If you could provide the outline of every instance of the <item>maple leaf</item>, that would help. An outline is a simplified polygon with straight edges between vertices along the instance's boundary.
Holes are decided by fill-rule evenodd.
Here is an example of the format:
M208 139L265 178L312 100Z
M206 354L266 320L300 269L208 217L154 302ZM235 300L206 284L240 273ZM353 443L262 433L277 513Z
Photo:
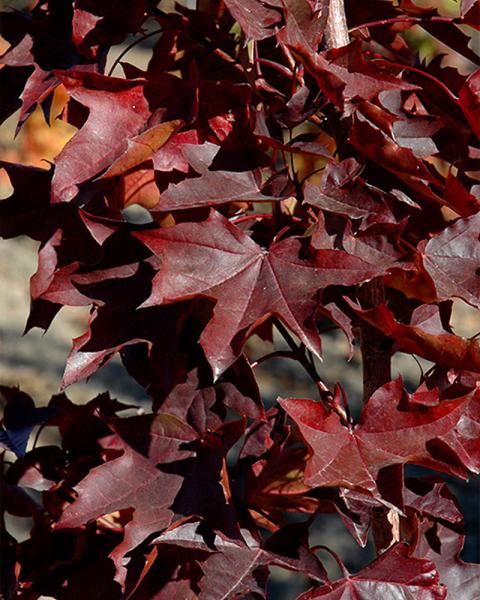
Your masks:
M156 183L154 170L151 168L146 168L138 167L122 175L109 196L113 201L113 205L117 207L121 210L134 204L137 204L150 210L158 204L160 197L160 192Z
M444 401L430 407L419 407L401 410L401 403L406 393L400 378L378 389L371 397L363 409L359 423L353 427L343 425L337 413L328 413L322 404L311 400L291 399L279 399L280 404L297 425L311 452L305 472L305 482L312 486L339 486L367 491L378 497L377 478L380 470L391 465L413 463L444 470L458 474L458 467L454 464L448 465L448 451L442 455L441 450L434 441L440 440L454 451L462 447L463 439L468 440L468 429L462 432L461 423L470 401L478 408L480 395L469 395L453 400ZM467 453L461 452L469 468L476 472L480 469L477 456L470 458Z
M279 22L281 18L280 12L270 7L268 7L258 0L225 0L225 4L233 17L240 25L248 38L255 40L260 40L272 36L274 33L272 26ZM277 0L272 0L267 3L274 6L282 6Z
M71 505L66 508L55 528L67 528L78 527L103 515L122 509L130 508L134 509L132 520L126 525L124 540L111 554L119 571L117 576L120 583L124 582L125 574L122 568L124 555L152 533L163 529L169 525L173 517L173 513L170 507L181 487L183 479L182 475L163 472L158 466L187 458L194 454L192 450L181 449L182 445L197 439L197 434L190 426L176 416L164 413L142 417L131 417L110 422L111 426L117 431L120 437L114 447L124 450L122 455L91 470L85 478L75 487L78 497Z
M360 100L373 100L379 93L389 90L415 90L419 88L377 67L372 61L366 61L361 50L358 42L352 42L347 46L327 52L315 53L310 48L299 45L294 45L290 47L314 78L322 91L332 102L343 110L351 101Z
M441 523L437 522L430 531L438 541L434 548L429 541L433 538L426 535L421 536L412 556L433 561L440 577L440 581L447 589L448 598L460 598L464 600L477 600L480 587L480 565L473 563L466 563L458 557L463 548L465 536Z
M248 532L244 532L246 541L231 540L219 535L209 535L198 521L193 521L171 528L152 542L161 545L174 545L183 548L187 551L202 551L206 554L200 563L204 576L198 583L200 589L199 600L227 600L241 597L251 592L265 599L265 589L268 576L267 565L276 565L290 570L303 571L316 581L325 581L326 574L321 564L310 551L306 542L306 530L303 524L290 525L273 535L263 547Z
M57 524L57 528L78 527L102 515L126 508L134 508L137 513L136 520L143 522L148 514L157 514L163 518L158 520L161 524L173 514L168 509L181 485L182 477L170 477L155 467L160 463L165 463L191 456L193 451L179 450L182 443L197 439L197 434L193 429L177 417L164 412L147 418L151 423L150 433L151 441L147 446L147 457L135 449L127 442L119 442L118 448L123 449L122 455L95 468L75 487L78 497L71 505L66 508ZM129 417L125 423L118 423L119 432L123 433L128 428L127 441L133 434L133 444L138 433L134 426L142 417Z
M318 505L318 500L307 495L311 488L305 484L302 477L306 460L306 448L281 448L275 447L269 453L267 460L254 466L245 491L247 502L251 510L258 512L262 516L267 515L271 522L282 523L282 515L284 511L307 512L313 512Z
M323 0L203 0L198 3L96 0L31 1L27 10L1 11L0 121L19 110L18 130L36 107L18 148L4 147L11 159L34 165L43 158L46 126L59 118L78 130L48 170L1 162L1 196L8 178L15 191L0 204L0 232L5 238L26 235L40 242L38 268L29 285L32 305L27 327L47 327L63 305L92 305L87 331L73 342L63 384L91 375L118 352L126 369L152 399L152 415L103 395L77 406L62 393L38 410L29 397L7 399L0 442L22 455L33 424L58 427L58 445L42 436L35 448L11 463L0 458L2 561L0 595L117 600L237 598L246 594L263 597L270 566L286 567L314 580L315 588L300 598L400 598L473 600L480 585L479 567L459 559L463 541L460 505L439 478L404 478L404 465L412 463L461 477L480 471L480 340L455 336L449 324L453 297L480 308L478 195L479 71L461 71L441 54L427 63L403 34L418 25L461 58L478 64L468 27L478 30L479 0L461 0L457 17L440 16L435 3ZM279 323L300 341L289 353L275 347L258 362L285 356L304 366L321 391L322 401L282 400L265 413L255 377L257 370L241 352L250 334L276 344L272 326ZM329 394L314 371L310 350L319 355L323 328L341 327L351 344L359 337L367 390L377 389L365 405L357 426L339 409L340 387ZM392 515L401 515L400 534L411 544L397 543L355 576L344 571L339 582L329 582L307 539L317 513L336 514L362 548L371 527L381 552L395 539ZM414 394L408 395L400 381L381 386L374 363L404 350L435 362ZM351 42L333 50L332 20L334 8L345 9ZM29 538L18 542L8 531L9 515L34 518ZM293 512L310 514L306 522L283 526ZM136 58L145 46L150 49L143 69ZM149 210L123 210L135 203ZM256 202L264 202L265 213L256 212Z
M119 44L124 40L128 33L136 33L140 28L145 16L145 0L134 0L126 5L116 6L107 1L98 2L90 0L76 0L72 21L72 40L81 53L90 58L102 53L102 47Z
M89 320L88 329L84 334L74 339L71 350L68 356L62 382L63 388L91 375L110 360L114 354L128 346L142 342L146 342L150 345L162 336L171 349L175 346L175 341L179 331L179 324L182 320L178 306L166 307L159 312L151 309L136 311L131 307L107 307L94 310ZM151 329L154 323L156 328Z
M308 47L315 51L322 40L328 16L328 7L326 2L321 3L321 9L313 10L312 4L305 0L282 0L285 21L285 25L276 35L278 41L286 45Z
M300 239L289 238L273 245L266 251L256 244L249 236L218 213L213 210L204 222L180 224L170 228L133 233L157 256L161 258L161 266L152 283L152 294L142 306L162 304L202 295L216 300L213 316L201 336L200 341L216 378L229 366L240 352L251 331L268 317L276 315L318 356L321 351L321 342L313 320L317 304L316 294L318 290L340 281L346 286L369 279L380 273L375 268L342 251L328 250L318 252L313 259L303 260L297 257L301 246Z
M152 158L154 154L167 144L182 123L179 119L158 124L129 139L127 149L117 158L113 161L102 176L102 178L115 177L132 169L147 160Z
M479 238L480 234L480 213L464 219L459 219L419 248L423 255L423 260L425 268L433 279L439 298L444 299L459 297L480 309L480 276L479 272L480 256Z
M402 147L395 137L393 129L392 116L384 110L371 103L364 102L353 116L350 138L351 144L376 163L394 174L423 196L431 199L439 204L443 204L443 200L428 187L427 183L433 183L439 185L438 179L428 169L424 161L417 157L414 151L407 145Z
M209 432L202 438L202 442L196 449L196 457L185 466L185 479L172 508L178 519L195 515L204 519L212 528L233 539L240 539L241 535L234 505L232 501L229 476L226 460L227 453L244 432L245 426L245 420L229 421L213 431Z
M453 525L461 526L463 521L463 517L458 507L458 502L444 482L438 477L424 477L422 478L406 478L405 483L404 496L405 506L413 510L422 516L427 516L431 519L438 520L447 521Z
M162 410L179 416L191 424L203 436L207 431L216 429L220 426L222 421L218 407L223 403L243 416L248 416L254 419L265 420L265 414L257 383L252 370L246 358L242 356L225 372L224 381L221 380L214 385L202 386L197 368L188 374L187 381L176 386L161 405ZM233 384L229 379L233 379Z
M477 213L480 207L480 202L475 196L464 187L459 177L454 175L450 169L447 176L445 184L444 199L453 210L463 217L467 217Z
M463 21L468 24L477 29L479 29L479 25L480 7L477 0L461 0L460 7L461 16Z
M434 305L422 305L413 311L410 324L406 325L397 321L392 313L384 303L370 310L360 310L347 299L350 305L355 308L357 314L394 340L403 351L413 353L441 365L465 370L480 371L480 342L477 338L469 339L458 336L445 330L441 321L438 307Z
M220 151L220 147L209 142L201 144L178 144L174 137L171 144L166 144L163 152L158 152L154 158L154 165L161 159L162 166L173 150L172 160L174 165L178 162L178 152L186 164L191 166L200 176L186 179L178 183L172 183L161 195L157 210L168 211L221 204L237 200L263 202L282 199L282 197L274 197L263 194L261 190L261 174L259 168L251 171L213 170L209 168Z
M75 71L58 71L57 75L69 93L70 97L89 109L88 118L81 128L65 146L55 160L56 167L52 183L52 202L64 202L72 200L78 194L78 185L96 175L127 149L129 137L137 135L144 126L150 114L143 92L143 82L107 77L94 73Z
M364 232L360 231L357 233L352 232L352 227L350 222L348 222L342 240L342 249L352 255L357 256L363 260L380 269L390 269L398 264L398 260L402 257L402 253L398 252L395 247L390 238L394 239L399 229L398 225L390 224L378 225L371 228Z
M6 69L7 74L11 69L17 77L20 75L21 79L19 98L21 107L16 130L17 133L25 121L33 111L37 104L45 100L59 83L58 77L52 77L50 73L39 66L33 54L34 40L31 35L27 34L16 46L12 48L0 58L0 63L5 66L1 73ZM33 67L33 72L26 76L21 77L20 73L28 66ZM9 111L5 111L7 117Z
M409 549L405 543L398 543L385 552L378 558L355 575L351 576L342 564L344 578L319 588L315 588L299 596L297 600L348 600L352 598L363 598L371 600L382 600L388 598L415 598L415 600L445 600L447 590L439 582L439 576L432 561L410 557L408 553Z
M318 185L307 183L304 190L305 202L327 211L346 216L353 219L362 219L362 229L372 224L381 222L392 223L397 222L379 191L361 182L357 177L361 169L361 165L353 159L347 159L339 163L328 163L325 168L321 183Z

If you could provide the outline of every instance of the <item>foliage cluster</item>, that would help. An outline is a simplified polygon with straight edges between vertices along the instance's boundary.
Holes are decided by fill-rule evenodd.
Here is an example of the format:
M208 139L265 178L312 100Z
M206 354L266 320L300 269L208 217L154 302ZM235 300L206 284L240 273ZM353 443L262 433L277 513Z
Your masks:
M459 337L450 325L453 300L459 298L480 309L480 188L479 184L480 72L470 41L480 13L478 0L460 0L455 17L410 1L346 0L349 44L338 46L331 22L339 0L198 0L196 9L148 0L36 0L30 10L1 14L0 33L11 45L1 59L2 121L19 109L19 129L38 105L49 120L53 94L60 87L70 98L61 116L78 130L47 169L1 162L13 185L13 195L0 203L1 236L26 235L39 242L38 269L31 281L31 309L26 328L47 328L63 306L91 306L88 330L75 340L67 361L61 389L93 374L116 354L152 400L150 413L102 395L79 407L62 391L41 408L19 389L2 389L7 401L0 439L17 460L2 462L2 511L34 519L29 539L18 544L2 522L2 598L29 600L48 595L56 599L234 599L249 594L263 598L271 564L301 573L311 582L301 600L351 598L475 599L480 588L480 567L458 558L464 541L463 518L456 499L439 476L405 478L404 466L411 463L464 479L480 472L480 339ZM372 529L379 557L354 576L340 562L343 578L331 582L308 535L317 513L336 513L361 549ZM322 335L337 327L362 351L366 403L356 424L340 382L331 390L318 374ZM265 408L255 377L255 365L275 357L298 361L317 384L317 399L284 398ZM389 376L389 359L396 351L412 354L433 362L414 392ZM130 63L128 49L107 69L110 51L130 38L152 42L152 55L145 70ZM446 54L423 62L409 36L413 28L441 41ZM287 344L253 363L244 346L254 334L271 341L275 330ZM28 444L34 426L58 429L59 445ZM131 205L143 206L146 222L136 223L128 216Z

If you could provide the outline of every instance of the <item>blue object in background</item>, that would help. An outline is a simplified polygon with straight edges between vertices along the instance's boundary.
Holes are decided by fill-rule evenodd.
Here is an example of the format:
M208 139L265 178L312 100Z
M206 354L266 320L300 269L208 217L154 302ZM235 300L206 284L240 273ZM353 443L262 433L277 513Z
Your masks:
M25 454L30 434L35 426L46 421L58 413L58 409L47 407L36 408L32 398L17 388L9 388L5 386L0 386L0 390L3 396L7 399L2 424L0 428L0 444L15 453L17 457L23 457Z

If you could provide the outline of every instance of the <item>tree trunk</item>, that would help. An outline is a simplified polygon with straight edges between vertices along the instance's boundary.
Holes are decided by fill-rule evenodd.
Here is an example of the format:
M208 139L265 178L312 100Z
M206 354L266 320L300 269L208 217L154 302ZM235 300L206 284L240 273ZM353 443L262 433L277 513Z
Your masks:
M391 379L390 355L385 346L385 336L375 328L366 323L361 323L359 327L363 370L363 397L366 402L373 392ZM344 0L330 0L329 11L325 33L325 45L327 49L342 47L349 43L349 37L344 5ZM365 308L371 307L385 301L385 295L383 281L379 278L363 285L360 289L360 300ZM338 139L337 144L342 141Z

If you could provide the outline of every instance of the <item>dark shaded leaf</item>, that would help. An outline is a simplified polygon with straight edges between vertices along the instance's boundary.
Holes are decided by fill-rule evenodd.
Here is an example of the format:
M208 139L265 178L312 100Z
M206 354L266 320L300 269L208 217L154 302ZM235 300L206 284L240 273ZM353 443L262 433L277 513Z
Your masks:
M7 401L4 411L2 422L0 429L0 444L13 452L19 457L23 457L25 454L30 434L35 426L49 420L49 419L57 414L57 410L50 407L36 407L31 397L17 388L9 388L5 386L1 386L0 391Z
M288 526L270 538L263 548L253 538L247 537L246 541L230 540L221 536L202 534L202 523L193 521L168 530L152 543L180 546L185 552L200 551L205 552L205 557L200 563L204 576L199 582L200 593L197 598L213 600L238 598L250 592L265 598L265 589L268 576L267 565L274 565L296 571L305 571L313 580L320 581L326 579L326 574L320 562L308 549L306 536L307 530L299 524Z

